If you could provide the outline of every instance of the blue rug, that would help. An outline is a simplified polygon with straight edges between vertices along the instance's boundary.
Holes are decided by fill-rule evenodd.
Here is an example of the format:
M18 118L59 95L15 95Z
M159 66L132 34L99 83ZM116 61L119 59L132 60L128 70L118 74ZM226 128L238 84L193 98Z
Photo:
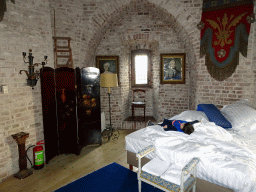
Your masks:
M112 163L112 164L106 166L98 170L79 179L55 191L56 192L138 192L138 188L137 173L134 172L116 163ZM142 183L142 192L162 192L162 191L154 187L143 182Z

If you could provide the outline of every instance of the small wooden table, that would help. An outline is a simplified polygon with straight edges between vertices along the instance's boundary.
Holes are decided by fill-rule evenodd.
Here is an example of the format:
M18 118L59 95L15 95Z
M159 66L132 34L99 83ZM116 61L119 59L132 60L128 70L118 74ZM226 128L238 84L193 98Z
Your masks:
M32 171L28 169L27 168L27 162L26 157L25 144L26 138L30 137L29 136L29 133L21 132L20 133L14 134L12 136L15 141L16 139L17 145L18 143L19 157L19 166L20 170L15 175L14 173L14 177L21 179L23 179L28 176L34 173Z

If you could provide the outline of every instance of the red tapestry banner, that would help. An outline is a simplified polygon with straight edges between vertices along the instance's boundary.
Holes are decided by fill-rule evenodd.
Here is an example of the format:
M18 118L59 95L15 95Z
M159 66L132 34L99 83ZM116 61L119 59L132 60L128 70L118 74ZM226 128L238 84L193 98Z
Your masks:
M239 52L245 57L247 57L248 38L249 36L251 23L254 21L253 12L253 0L244 1L234 0L230 3L232 1L215 1L205 0L203 5L203 9L201 21L199 25L201 29L201 44L200 51L201 57L206 56L206 65L208 70L212 77L220 81L224 80L231 76L234 72L238 64L239 60Z

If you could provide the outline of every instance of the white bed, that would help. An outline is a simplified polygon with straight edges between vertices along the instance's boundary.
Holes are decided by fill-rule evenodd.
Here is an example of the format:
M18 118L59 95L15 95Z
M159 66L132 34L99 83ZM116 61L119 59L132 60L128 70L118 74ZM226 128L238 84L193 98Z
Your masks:
M233 128L229 129L225 129L210 122L203 112L193 111L186 111L170 119L188 120L186 121L200 120L201 122L194 125L195 131L190 136L180 132L170 131L164 131L162 127L158 125L150 126L132 133L126 136L126 150L132 153L136 153L151 144L155 145L157 157L166 162L170 162L170 167L174 163L176 167L183 167L188 161L194 157L200 157L200 162L197 168L197 177L202 180L230 189L236 192L256 192L256 111L247 102L238 102L227 106L220 110L223 115L229 120ZM150 159L154 158L154 154L149 154L146 158ZM168 169L163 176L168 179Z

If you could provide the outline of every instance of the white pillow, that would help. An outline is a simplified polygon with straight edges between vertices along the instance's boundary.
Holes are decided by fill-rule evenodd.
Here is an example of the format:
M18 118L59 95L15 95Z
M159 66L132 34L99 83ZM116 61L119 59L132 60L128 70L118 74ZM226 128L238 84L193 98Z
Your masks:
M189 110L182 112L182 113L171 118L170 120L178 120L189 121L187 122L198 120L198 121L202 121L204 119L208 121L209 121L206 115L203 111L198 111Z
M249 124L252 120L256 119L256 110L251 107L247 102L239 101L229 105L226 105L220 110L227 120L232 124L232 128L237 129L237 130Z
M253 108L253 104L252 104L247 100L249 99L242 99L238 101L235 102L238 103L239 103L247 105Z

